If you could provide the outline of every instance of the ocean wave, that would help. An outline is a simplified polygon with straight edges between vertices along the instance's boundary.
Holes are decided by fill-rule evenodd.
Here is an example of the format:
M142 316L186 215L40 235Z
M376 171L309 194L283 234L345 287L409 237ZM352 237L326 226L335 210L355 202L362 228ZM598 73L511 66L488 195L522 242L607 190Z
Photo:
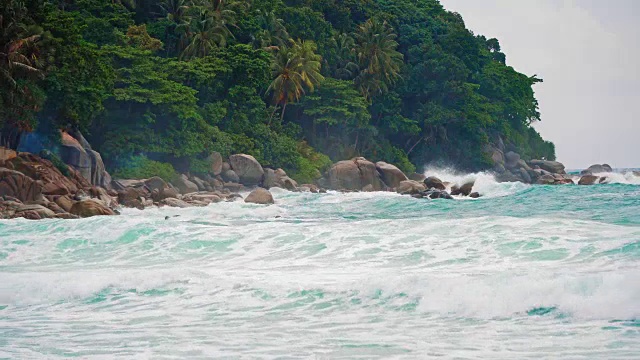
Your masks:
M640 185L640 176L637 171L622 171L620 172L611 172L597 173L592 175L598 176L605 179L602 184L619 184L636 185Z
M474 182L473 191L478 193L484 197L490 198L508 196L527 190L531 186L520 182L499 182L495 179L494 175L488 172L466 173L461 173L451 168L426 168L424 172L425 177L434 176L449 184L448 189L449 191L453 185L462 185L469 182Z

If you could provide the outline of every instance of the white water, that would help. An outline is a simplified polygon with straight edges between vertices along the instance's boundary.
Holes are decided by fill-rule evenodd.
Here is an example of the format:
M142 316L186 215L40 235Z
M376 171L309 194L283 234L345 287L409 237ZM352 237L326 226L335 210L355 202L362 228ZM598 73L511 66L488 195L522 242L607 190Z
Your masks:
M633 359L640 351L640 285L640 218L633 218L640 208L638 187L620 185L545 187L493 183L485 174L475 174L476 183L487 197L474 201L420 200L388 193L300 194L274 190L277 205L265 207L236 203L215 204L206 208L125 210L123 216L67 221L0 221L0 358L53 358L73 356L84 358L399 358L418 359L434 357L465 359Z

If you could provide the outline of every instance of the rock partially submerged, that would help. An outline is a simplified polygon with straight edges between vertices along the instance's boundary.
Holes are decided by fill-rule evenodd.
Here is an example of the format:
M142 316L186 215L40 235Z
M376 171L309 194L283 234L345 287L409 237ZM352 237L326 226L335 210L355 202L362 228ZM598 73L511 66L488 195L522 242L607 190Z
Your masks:
M245 199L245 203L261 204L265 205L274 204L275 202L273 197L271 193L267 190L263 188L257 188L251 192Z
M329 188L336 190L359 191L368 186L375 191L381 191L387 188L382 179L380 174L377 169L375 164L362 157L353 158L353 159L338 162L332 165L328 171L326 177L326 181Z
M593 165L592 165L588 168L582 171L581 170L581 175L590 175L602 173L608 173L613 172L613 170L611 166L607 164L595 164Z
M399 186L401 182L408 180L408 178L400 169L393 165L385 162L376 162L376 168L380 174L383 181L387 186L391 188L395 188Z
M442 191L446 189L446 187L441 179L438 178L434 176L430 176L432 177L427 177L424 181L425 186L426 185L427 189L433 189L440 190Z

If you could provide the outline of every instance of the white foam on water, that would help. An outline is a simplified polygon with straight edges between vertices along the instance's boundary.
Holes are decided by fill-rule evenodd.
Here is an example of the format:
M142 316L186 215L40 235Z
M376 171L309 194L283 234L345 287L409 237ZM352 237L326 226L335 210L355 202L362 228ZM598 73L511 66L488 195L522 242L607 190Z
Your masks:
M632 322L640 316L639 258L640 229L636 226L608 223L581 213L565 215L560 198L543 194L538 205L552 212L536 216L513 216L507 201L489 198L528 189L527 185L495 183L486 173L461 175L432 172L446 182L472 179L489 194L486 203L421 201L391 193L343 193L311 194L274 190L275 206L259 206L238 202L213 204L205 208L125 210L122 216L66 221L0 221L0 358L56 358L75 353L78 357L173 358L273 358L286 354L294 358L354 358L420 358L432 353L444 358L538 359L542 357L585 358L584 348L605 349L592 358L629 359L640 351L635 325L610 325L617 320ZM536 308L555 309L540 313L528 314ZM607 325L621 330L603 330Z
M610 172L598 173L594 174L595 176L604 177L605 179L603 183L608 184L623 184L636 185L640 185L640 178L637 174L632 171L625 171L623 172Z
M424 175L428 177L434 176L440 179L444 182L450 183L449 188L453 185L462 185L474 181L473 192L477 192L484 197L492 198L512 195L527 189L531 186L520 182L498 182L492 174L487 172L469 173L462 173L450 168L426 168Z

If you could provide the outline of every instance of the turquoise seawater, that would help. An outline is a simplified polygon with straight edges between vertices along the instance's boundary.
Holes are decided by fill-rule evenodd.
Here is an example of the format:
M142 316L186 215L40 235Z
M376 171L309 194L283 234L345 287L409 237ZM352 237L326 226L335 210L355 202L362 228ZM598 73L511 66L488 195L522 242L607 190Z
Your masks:
M122 216L78 220L0 221L0 359L84 358L201 359L210 358L283 359L428 359L640 359L640 180L628 176L613 184L594 186L529 186L522 184L497 184L487 175L471 175L477 177L476 188L486 196L482 199L420 200L388 193L308 194L274 191L277 204L266 208L237 202L216 204L205 208L125 210Z

